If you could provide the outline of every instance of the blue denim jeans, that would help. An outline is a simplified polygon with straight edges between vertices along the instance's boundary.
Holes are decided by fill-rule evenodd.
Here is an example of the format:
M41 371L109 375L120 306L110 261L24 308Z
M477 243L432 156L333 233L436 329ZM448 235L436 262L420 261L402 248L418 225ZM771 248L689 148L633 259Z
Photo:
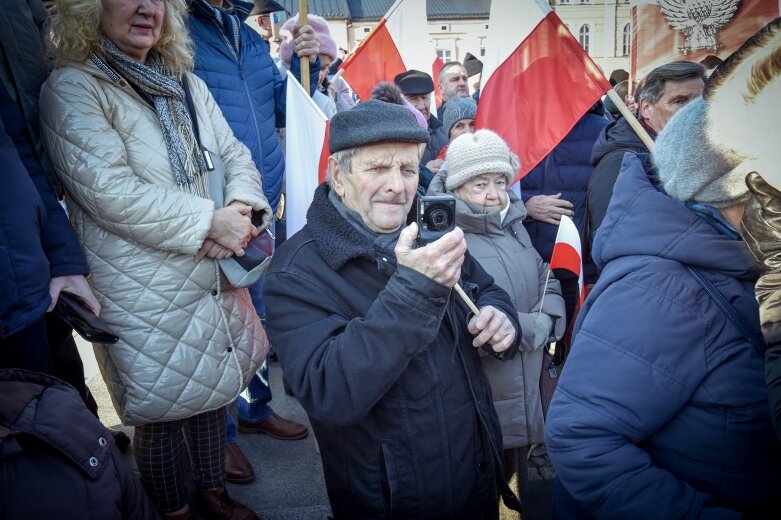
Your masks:
M271 415L272 410L269 404L272 398L272 394L268 382L268 364L266 360L251 380L247 388L237 399L238 415L242 421L253 422L261 422ZM254 285L248 288L256 312L265 326L266 311L262 296L262 292L265 276L262 276ZM227 419L227 425L226 444L235 444L237 430L236 425L230 413L226 413ZM275 227L273 220L270 226L273 233Z

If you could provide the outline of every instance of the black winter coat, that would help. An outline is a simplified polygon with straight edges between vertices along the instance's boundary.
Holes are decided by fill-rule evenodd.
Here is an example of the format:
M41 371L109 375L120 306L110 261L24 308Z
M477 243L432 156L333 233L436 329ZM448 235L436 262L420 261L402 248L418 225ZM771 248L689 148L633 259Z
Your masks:
M429 129L428 127L430 139L421 158L420 164L424 166L430 161L436 159L442 148L449 144L449 139L440 120L436 116L432 115L428 119Z
M0 373L0 505L2 518L32 520L58 518L64 519L101 520L120 519L139 520L160 518L137 478L127 465L123 457L115 446L113 437L87 408L74 388L58 379L30 371L2 369Z
M268 335L279 356L286 379L308 413L321 450L330 503L336 519L404 519L479 518L496 506L501 434L488 383L466 327L468 309L450 295L452 290L406 267L397 267L392 251L385 251L346 221L328 199L328 186L320 185L307 214L307 225L276 251L264 287L264 301L268 302ZM468 254L462 270L462 287L471 293L479 308L491 304L506 313L521 334L509 297Z
M648 149L623 117L603 129L592 150L591 159L594 169L589 184L587 197L590 222L590 238L593 239L604 218L613 193L613 189L626 153L647 153ZM651 137L655 139L655 135L650 128L646 127Z

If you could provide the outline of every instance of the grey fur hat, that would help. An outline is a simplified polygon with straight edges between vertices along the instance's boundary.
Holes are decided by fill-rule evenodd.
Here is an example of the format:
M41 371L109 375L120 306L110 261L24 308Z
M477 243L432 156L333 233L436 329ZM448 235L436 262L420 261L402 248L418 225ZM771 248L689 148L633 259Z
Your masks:
M446 136L450 139L450 131L457 122L466 119L476 119L477 105L474 99L470 97L461 97L457 96L452 98L446 103L442 121Z
M714 143L710 136L709 129L712 123L708 115L708 103L702 98L698 98L680 110L667 124L657 138L652 156L665 192L672 197L685 201L691 201L719 208L729 207L748 199L749 193L745 183L745 175L750 172L746 168L743 157L724 147Z
M395 142L428 143L430 133L419 125L414 115L403 106L376 100L370 100L358 104L354 108L337 114L331 119L329 135L329 150L332 154L338 151L380 142Z

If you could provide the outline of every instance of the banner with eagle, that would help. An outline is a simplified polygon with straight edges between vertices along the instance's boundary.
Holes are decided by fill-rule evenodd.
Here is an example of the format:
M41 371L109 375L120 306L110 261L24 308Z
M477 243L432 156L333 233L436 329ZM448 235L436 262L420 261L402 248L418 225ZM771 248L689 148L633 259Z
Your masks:
M632 78L640 80L652 69L668 62L682 60L702 62L709 68L709 62L717 61L712 56L723 60L733 52L750 37L779 15L780 0L633 0L631 58Z

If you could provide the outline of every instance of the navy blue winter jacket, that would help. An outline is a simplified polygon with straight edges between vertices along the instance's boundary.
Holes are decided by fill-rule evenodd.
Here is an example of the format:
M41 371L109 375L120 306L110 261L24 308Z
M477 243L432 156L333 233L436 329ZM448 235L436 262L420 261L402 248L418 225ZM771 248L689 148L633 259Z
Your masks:
M0 293L0 339L15 333L44 315L50 301L48 289L51 277L89 273L80 246L63 210L50 187L43 169L33 154L30 134L18 108L0 81L0 173L2 185L0 192L0 277L3 281L3 289Z
M226 38L224 28L216 21L211 13L195 3L190 2L189 30L195 46L195 64L194 73L206 83L237 139L249 148L257 168L261 172L264 193L271 207L275 210L279 201L284 179L285 164L275 128L285 128L286 102L286 78L282 77L269 52L269 47L256 31L243 22L253 8L254 4L233 0L234 13L242 21L240 32L240 48L237 54ZM310 66L310 88L313 92L318 84L319 60ZM294 54L290 71L300 79L300 65L298 56Z
M583 116L556 148L521 180L521 194L524 202L535 195L554 195L561 192L563 199L573 203L575 216L574 221L582 234L589 179L592 174L591 154L593 146L601 132L610 122L601 115L605 108L600 101L593 109ZM558 226L527 218L525 225L535 247L545 262L549 262L557 232Z
M687 264L698 268L758 332L758 310L753 288L758 275L745 243L722 234L676 200L657 190L647 175L649 155L626 155L604 223L594 240L593 258L603 272L577 320L574 344L546 419L546 445L564 489L555 503L556 518L668 519L740 518L738 511L770 513L769 518L781 517L781 449L772 427L763 376L764 360L687 270Z

